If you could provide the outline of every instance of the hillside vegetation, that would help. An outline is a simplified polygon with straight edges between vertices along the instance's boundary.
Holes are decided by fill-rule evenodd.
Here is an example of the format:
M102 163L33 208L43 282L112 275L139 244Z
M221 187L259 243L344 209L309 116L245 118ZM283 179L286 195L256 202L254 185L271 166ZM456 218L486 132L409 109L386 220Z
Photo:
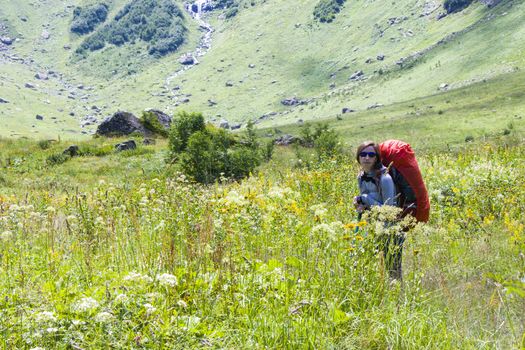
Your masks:
M366 116L368 108L387 106L460 88L479 82L489 82L503 74L517 74L524 66L523 41L525 37L524 5L522 1L504 0L492 8L476 1L463 10L440 17L446 11L441 2L408 0L397 1L386 8L382 2L358 0L344 3L332 23L321 23L313 17L318 0L309 0L300 4L283 0L220 2L218 8L204 17L215 30L212 34L211 48L198 60L199 64L185 71L179 60L182 54L195 50L204 30L184 12L185 40L175 53L156 58L176 48L159 37L156 43L165 48L157 50L153 41L143 41L138 33L147 33L146 27L133 31L137 36L110 35L113 40L127 39L119 46L106 44L108 23L126 8L132 10L134 3L123 0L111 1L105 24L98 26L93 35L106 45L103 49L91 52L85 60L74 59L74 51L83 46L84 37L69 33L75 6L87 6L79 2L67 5L55 0L49 0L46 6L40 3L7 3L1 10L1 19L9 24L9 30L19 38L3 55L1 97L11 102L0 106L0 121L4 126L0 132L3 136L24 135L35 137L56 136L56 129L66 137L82 137L79 120L92 115L91 106L96 105L100 111L95 115L99 121L120 108L139 114L144 108L155 107L172 114L181 109L203 113L208 119L238 121L256 120L265 126L292 124L299 120L335 118L346 108L357 111L344 121L347 128L358 127L353 121L355 115ZM36 114L54 117L68 127L44 126L33 122ZM46 81L37 81L33 76L39 71L52 71L60 73ZM497 109L493 118L498 124L507 116ZM233 8L237 15L224 19L225 12ZM286 107L281 101L294 99L299 102ZM470 116L460 117L465 123L477 121ZM79 85L93 88L88 92L77 90ZM34 89L23 88L25 82L36 84ZM465 107L477 100L475 96L465 101ZM493 37L505 37L509 40L486 40ZM41 36L45 29L50 35L47 40ZM12 58L12 54L22 58L24 62ZM83 130L90 133L92 126Z

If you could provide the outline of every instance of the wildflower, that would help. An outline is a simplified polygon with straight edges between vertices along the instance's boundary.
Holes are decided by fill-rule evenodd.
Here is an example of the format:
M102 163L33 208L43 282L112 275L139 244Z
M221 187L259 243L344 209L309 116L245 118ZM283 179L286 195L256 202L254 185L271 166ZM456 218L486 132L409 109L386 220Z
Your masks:
M146 314L149 315L154 314L152 313L156 312L157 308L156 308L152 305L148 303L147 303L143 305L146 310Z
M114 317L111 313L107 312L100 312L94 318L96 322L102 323L106 323L111 322L114 318Z
M5 231L0 234L0 239L5 240L7 240L11 238L13 234L12 233L11 231Z
M173 275L165 273L165 274L155 276L160 285L165 286L175 287L178 283L177 277Z
M99 306L99 303L94 299L90 297L86 297L88 298L83 298L79 301L73 306L73 310L79 312L87 312L91 311L95 309Z
M324 206L324 204L316 204L318 205L314 205L309 208L312 212L313 210L316 217L320 217L324 216L327 212L327 210Z
M345 229L350 230L354 230L356 228L356 224L354 223L346 223L348 224L344 224L343 227Z
M123 303L127 302L129 298L128 297L128 296L124 294L120 294L115 297L115 302L118 303Z
M54 213L56 210L54 207L50 206L49 206L44 210L49 213Z
M58 328L54 327L50 327L45 330L49 333L54 333L58 332Z
M30 350L47 350L45 348L41 347L33 347L35 348L30 348Z
M138 282L150 283L154 280L150 277L146 275L142 275L142 274L131 271L123 280L125 281Z
M53 312L48 311L44 311L44 312L37 313L35 316L35 320L37 323L56 322L57 318L55 317Z
M179 300L177 303L178 306L183 308L187 308L187 306L188 306L186 302L182 300Z
M326 233L330 239L334 240L337 239L335 230L329 225L325 223L323 223L313 227L312 232L315 233Z

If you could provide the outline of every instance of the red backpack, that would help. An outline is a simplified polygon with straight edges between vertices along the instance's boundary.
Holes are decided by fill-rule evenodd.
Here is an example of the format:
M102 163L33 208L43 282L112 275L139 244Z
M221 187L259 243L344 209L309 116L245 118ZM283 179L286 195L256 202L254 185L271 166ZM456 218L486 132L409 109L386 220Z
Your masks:
M382 163L387 167L393 166L394 170L401 174L408 186L399 186L399 181L396 181L396 176L392 176L402 198L415 197L415 201L411 201L416 204L415 216L416 220L422 222L427 222L429 217L430 208L430 204L427 190L424 183L415 155L409 144L398 140L387 140L379 145ZM403 200L402 205L404 209L412 203ZM410 192L410 194L404 192Z

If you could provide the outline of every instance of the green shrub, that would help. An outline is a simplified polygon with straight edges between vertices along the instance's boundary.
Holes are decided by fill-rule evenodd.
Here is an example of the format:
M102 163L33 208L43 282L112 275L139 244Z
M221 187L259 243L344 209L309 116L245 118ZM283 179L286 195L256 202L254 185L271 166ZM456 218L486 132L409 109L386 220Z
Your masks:
M445 0L443 5L447 13L451 13L460 11L467 7L471 4L473 0Z
M209 125L205 125L203 116L199 113L188 114L182 111L173 121L169 137L170 161L177 162L184 173L200 183L211 183L219 179L223 176L233 179L240 179L249 175L260 164L262 159L270 159L273 149L261 149L253 128L253 124L249 125L246 137L239 142L235 138L233 134L228 131Z
M57 165L62 164L69 160L71 158L68 154L60 153L55 153L57 154L53 154L47 157L46 162L46 164L51 165Z
M134 43L139 40L149 43L148 53L157 56L162 56L174 51L184 42L185 34L187 29L184 24L184 18L182 13L178 6L169 0L133 0L118 12L113 21L107 24L89 37L88 36L76 51L80 54L85 54L89 51L93 51L101 49L108 43L119 46L128 43Z
M339 12L345 1L346 0L320 0L318 4L315 6L313 14L316 19L321 22L326 23L332 22L335 18L336 14Z
M84 145L79 148L78 156L92 156L101 157L105 156L114 152L114 147L111 145L100 146L100 147L88 145Z
M45 150L50 148L51 146L51 140L40 140L42 141L38 141L38 145L40 149Z
M187 113L184 111L180 111L173 119L169 133L169 147L172 157L177 154L186 150L189 137L196 132L205 130L205 125L204 118L201 113Z
M336 155L341 152L340 145L340 139L338 133L332 129L327 128L322 130L316 138L314 143L314 147L317 153L319 158L332 157Z
M71 32L79 34L86 34L92 32L97 26L105 21L107 17L108 11L108 6L103 3L95 4L84 8L78 7L75 8L73 14L73 20L70 28Z
M159 121L155 113L154 113L150 111L145 111L142 115L141 119L140 119L143 126L147 129L154 133L162 136L163 137L168 137L169 133L169 132Z

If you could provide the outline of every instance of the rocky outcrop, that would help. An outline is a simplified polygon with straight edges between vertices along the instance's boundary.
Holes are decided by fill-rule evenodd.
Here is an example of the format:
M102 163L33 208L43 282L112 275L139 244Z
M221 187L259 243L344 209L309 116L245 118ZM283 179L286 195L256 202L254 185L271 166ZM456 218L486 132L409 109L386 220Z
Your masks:
M154 114L159 122L165 129L169 130L171 126L172 120L172 118L167 114L159 110L150 108L151 109L146 109L145 112L149 112Z
M10 45L12 44L14 40L11 38L6 36L2 36L1 38L0 36L0 42L6 45Z
M294 136L289 134L285 134L285 135L280 136L275 139L274 140L274 144L284 146L290 145L291 144L297 142L298 139Z
M281 105L282 104L286 106L290 106L303 105L307 103L307 101L299 99L296 97L290 97L292 98L288 98L281 101Z
M9 101L2 98L0 98L0 103L9 103Z
M48 80L49 78L47 74L45 73L39 72L35 74L35 78L39 80Z
M119 136L128 135L136 132L144 135L148 132L140 122L140 120L131 113L122 111L118 111L112 116L103 121L98 127L96 133L97 135L106 136Z

